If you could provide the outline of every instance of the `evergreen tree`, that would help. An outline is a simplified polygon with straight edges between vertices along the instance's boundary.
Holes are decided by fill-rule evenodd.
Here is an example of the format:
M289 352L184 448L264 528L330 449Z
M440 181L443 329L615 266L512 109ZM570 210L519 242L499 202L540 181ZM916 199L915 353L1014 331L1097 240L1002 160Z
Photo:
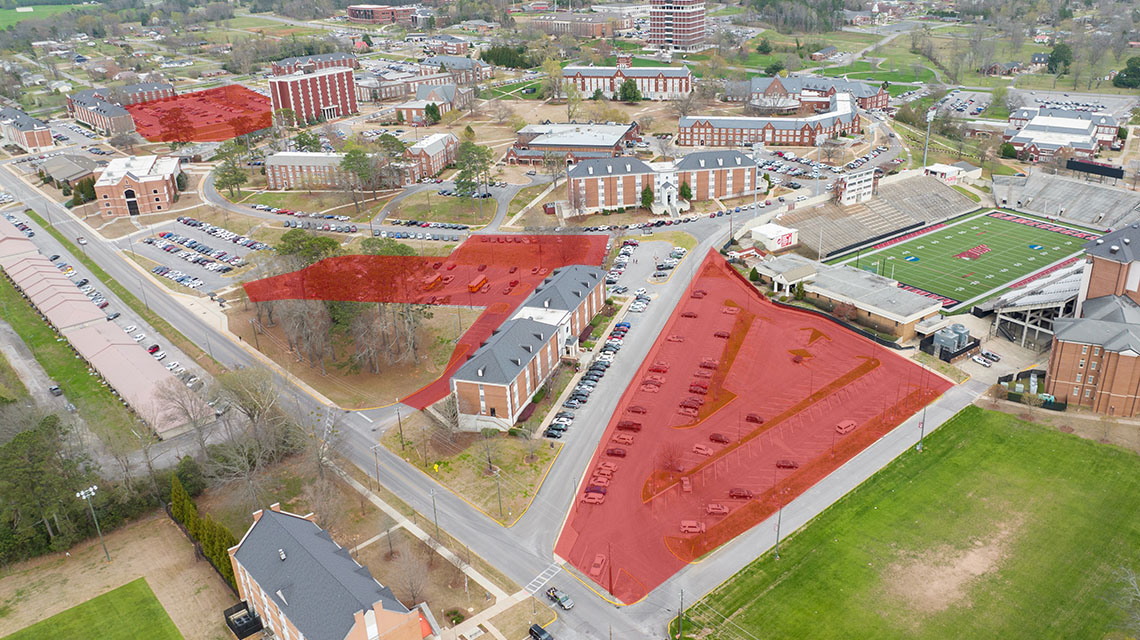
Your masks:
M171 487L171 495L170 500L172 514L175 520L180 523L185 524L185 505L186 493L180 480L177 474L172 474Z

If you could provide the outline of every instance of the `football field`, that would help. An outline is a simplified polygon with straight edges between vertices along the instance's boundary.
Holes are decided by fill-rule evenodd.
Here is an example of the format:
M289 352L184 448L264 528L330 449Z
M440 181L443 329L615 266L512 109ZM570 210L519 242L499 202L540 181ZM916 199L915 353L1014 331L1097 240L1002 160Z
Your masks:
M937 225L881 243L869 250L836 261L881 274L896 280L907 289L942 300L944 306L951 309L977 302L1036 275L1076 258L1085 243L1100 236L1094 233L1025 216L998 211L990 211L971 215L948 223Z

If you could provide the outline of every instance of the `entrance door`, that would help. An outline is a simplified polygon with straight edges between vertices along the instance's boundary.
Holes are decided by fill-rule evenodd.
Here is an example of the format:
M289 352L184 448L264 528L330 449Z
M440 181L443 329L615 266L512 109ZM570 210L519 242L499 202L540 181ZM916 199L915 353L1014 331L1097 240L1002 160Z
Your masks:
M139 215L139 210L136 195L133 189L127 189L124 193L124 198L125 198L129 214L133 216Z

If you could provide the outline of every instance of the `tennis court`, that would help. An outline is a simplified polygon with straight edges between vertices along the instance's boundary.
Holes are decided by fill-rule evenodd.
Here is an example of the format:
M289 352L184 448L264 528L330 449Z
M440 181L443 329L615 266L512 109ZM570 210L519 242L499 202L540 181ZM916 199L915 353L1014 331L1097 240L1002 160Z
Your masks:
M836 261L875 272L897 280L902 287L941 300L949 310L978 302L1005 289L1025 283L1077 258L1086 242L1098 238L1098 234L1036 218L994 210L973 215L951 222L937 225L881 243L870 250Z

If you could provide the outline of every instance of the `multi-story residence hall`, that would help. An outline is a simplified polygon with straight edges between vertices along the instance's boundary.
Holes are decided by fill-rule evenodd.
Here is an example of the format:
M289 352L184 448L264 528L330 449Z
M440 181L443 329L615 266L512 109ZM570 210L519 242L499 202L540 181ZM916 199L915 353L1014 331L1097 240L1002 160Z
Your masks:
M669 100L684 97L692 91L692 74L687 67L616 67L568 66L563 69L563 78L565 83L574 85L583 97L592 97L596 91L600 90L603 96L610 99L618 98L622 84L628 79L634 80L643 98L649 100Z
M674 199L683 185L688 185L693 201L738 197L751 193L756 189L757 166L754 160L736 150L694 152L672 162L647 163L635 158L629 157L584 160L570 168L567 186L568 202L572 209L583 212L641 206L641 192L647 186L652 188L656 201L663 202Z
M614 157L622 154L624 148L631 145L640 139L640 128L636 122L628 124L601 124L548 123L528 125L518 131L516 143L506 152L504 159L511 164L540 164L548 153L555 153L570 163L592 158Z
M272 110L276 113L283 108L293 112L296 123L312 123L343 117L358 112L353 70L347 67L335 66L317 69L314 64L307 64L301 71L272 77L269 81Z
M829 96L829 110L808 116L790 117L760 116L756 117L718 116L688 116L680 119L677 144L685 146L736 147L746 144L761 143L777 145L813 146L825 139L859 132L858 109L854 98L850 94L840 93Z
M254 522L238 544L228 550L240 596L275 638L294 640L422 640L438 637L436 624L425 602L410 609L399 601L388 587L382 585L324 530L316 524L313 514L302 516L282 511L278 503L253 513Z
M1054 333L1045 384L1045 392L1054 396L1058 401L1082 406L1106 415L1132 417L1140 414L1140 224L1133 223L1086 244L1086 264L1077 301L1076 318L1054 319Z
M332 53L286 58L272 63L272 75L285 75L299 72L307 68L315 70L337 67L356 69L358 65L356 56L349 53L336 52Z
M889 94L881 85L838 78L815 76L794 76L784 77L775 76L771 77L755 77L748 81L747 97L749 101L756 102L774 98L791 100L796 103L791 111L803 115L830 110L830 97L838 93L845 93L853 96L859 108L863 110L885 109L888 105ZM733 99L734 92L728 92L729 99Z
M562 357L575 358L578 352L578 337L604 304L604 271L595 267L572 265L556 270L528 296L512 318L503 323L451 378L451 389L456 397L462 428L467 429L494 428L509 429L532 398L554 371Z
M704 0L650 0L649 44L657 49L683 51L695 51L704 48L706 40L706 9Z

